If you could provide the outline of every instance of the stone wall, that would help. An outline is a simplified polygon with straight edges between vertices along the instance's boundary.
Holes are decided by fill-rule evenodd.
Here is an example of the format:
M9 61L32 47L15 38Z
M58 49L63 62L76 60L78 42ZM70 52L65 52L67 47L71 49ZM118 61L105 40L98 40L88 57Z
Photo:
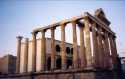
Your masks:
M55 72L51 71L41 72L31 73L27 73L17 74L13 75L15 74L6 75L2 75L1 74L0 79L114 79L112 75L113 75L112 72L113 71L101 70L103 71L91 70L70 70L66 71L53 71Z

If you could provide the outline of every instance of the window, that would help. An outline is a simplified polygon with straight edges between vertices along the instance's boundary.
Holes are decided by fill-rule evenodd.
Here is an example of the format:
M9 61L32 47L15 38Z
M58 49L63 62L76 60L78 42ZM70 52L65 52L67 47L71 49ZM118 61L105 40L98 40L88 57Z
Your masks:
M71 48L71 53L73 56L73 48Z
M56 45L56 52L60 52L60 46L58 45Z
M70 54L70 48L68 47L66 47L66 53L69 54Z

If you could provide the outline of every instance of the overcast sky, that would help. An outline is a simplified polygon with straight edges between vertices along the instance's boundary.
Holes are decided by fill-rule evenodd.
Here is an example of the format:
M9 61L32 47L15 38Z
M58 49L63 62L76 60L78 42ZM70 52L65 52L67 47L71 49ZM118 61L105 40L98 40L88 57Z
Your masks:
M0 0L0 56L2 56L9 53L16 55L16 36L18 35L22 35L22 36L31 38L31 34L32 30L38 27L40 27L56 22L69 18L76 16L82 15L86 11L92 14L93 14L96 9L101 8L103 9L106 14L106 16L111 22L110 28L116 33L117 39L117 48L120 55L121 56L125 56L125 17L125 1L107 1L109 0L103 1L91 1L93 0L87 1L81 1L83 0L74 1L68 0L70 1L56 1L38 0L35 1L31 0L32 1L28 0L26 1L24 0L20 1L12 0ZM120 53L123 52L124 52L124 53ZM58 34L57 35L58 37ZM70 42L70 39L69 40Z

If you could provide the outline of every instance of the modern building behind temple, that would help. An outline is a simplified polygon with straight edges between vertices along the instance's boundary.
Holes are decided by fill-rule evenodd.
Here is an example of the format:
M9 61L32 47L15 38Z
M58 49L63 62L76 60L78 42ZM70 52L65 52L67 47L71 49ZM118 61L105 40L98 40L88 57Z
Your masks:
M0 58L0 74L12 74L16 72L16 56L10 55L8 55L10 54L6 55Z
M55 67L56 65L55 70L60 70L61 68L61 44L60 46L61 42L62 41L56 40L55 41L55 47L54 45L56 54L55 56L56 56L55 65ZM46 68L45 66L46 70L50 70L51 68L51 38L46 38ZM73 51L73 45L70 43L66 43L66 47L65 51L66 49L67 63L67 67L68 69L70 68L71 70L72 66ZM41 50L41 38L37 39L37 48L38 46L37 50L36 54L37 52L36 63L37 63L36 66L36 71L38 71L39 73L41 65L40 63L41 61L41 52L40 54ZM32 70L32 42L30 39L28 42L28 54L29 52L28 57L29 57L28 60L28 65L27 63L28 67L28 72L31 72ZM21 56L20 61L21 64L20 65L20 72L23 73L24 71L24 60L25 46L25 42L22 42L21 45L21 54L20 58ZM77 47L79 48L79 46ZM79 49L78 50L79 53Z

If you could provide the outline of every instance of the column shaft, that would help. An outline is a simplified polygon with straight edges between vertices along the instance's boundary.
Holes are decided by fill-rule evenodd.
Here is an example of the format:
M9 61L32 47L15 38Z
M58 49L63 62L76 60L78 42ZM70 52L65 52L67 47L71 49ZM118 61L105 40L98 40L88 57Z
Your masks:
M36 37L36 33L32 33L32 38L33 36L32 43L32 72L36 72L36 54L37 50L36 52L37 48L36 50L37 42Z
M113 44L114 48L114 54L116 58L118 56L117 53L116 41L116 37L113 37L113 42L114 46Z
M86 41L85 45L86 44L85 48L87 61L87 67L89 68L90 67L91 69L92 65L92 56L91 49L91 45L90 38L91 40L90 35L90 30L89 21L88 17L86 17L84 22L85 26L85 43Z
M95 68L99 68L99 55L98 46L97 33L95 29L96 28L96 24L95 22L91 28L92 28L92 36L93 40L92 38L93 44L93 63Z
M28 38L25 39L25 43L24 54L24 72L27 72L28 70L28 42L29 44Z
M104 66L106 68L110 68L110 55L109 44L108 39L108 35L105 31L104 35L104 39L105 49L105 59L104 63L105 61Z
M114 63L114 68L118 68L118 63L119 63L117 51L116 44L116 37L114 35L112 39L113 43L113 47L114 51L113 55Z
M77 40L76 27L76 22L74 20L72 23L73 35L73 66L74 68L78 68L78 53L77 50L78 52L77 45Z
M116 47L115 38L114 40L112 35L109 35L109 40L111 53L112 60L113 68L114 66L117 62L117 54Z
M46 68L46 44L45 31L43 29L41 32L42 36L41 41L41 71L45 70Z
M51 55L51 69L53 70L55 67L55 33L54 35L55 29L53 28L51 28L51 52L52 50Z
M87 63L86 58L85 50L84 37L84 27L82 26L80 26L79 30L80 28L80 54L81 64L81 68L87 67L86 66Z
M19 73L20 71L20 60L21 48L21 42L22 38L23 37L19 36L17 38L17 54L16 67L16 73Z
M98 43L99 47L98 45L99 57L99 67L104 68L104 50L102 41L103 39L101 33L102 29L101 31L101 28L98 28L98 38L97 36Z
M62 69L66 69L66 58L65 45L65 24L61 24L61 61Z
M116 44L116 37L113 36L113 41L114 53L114 57L118 57Z

